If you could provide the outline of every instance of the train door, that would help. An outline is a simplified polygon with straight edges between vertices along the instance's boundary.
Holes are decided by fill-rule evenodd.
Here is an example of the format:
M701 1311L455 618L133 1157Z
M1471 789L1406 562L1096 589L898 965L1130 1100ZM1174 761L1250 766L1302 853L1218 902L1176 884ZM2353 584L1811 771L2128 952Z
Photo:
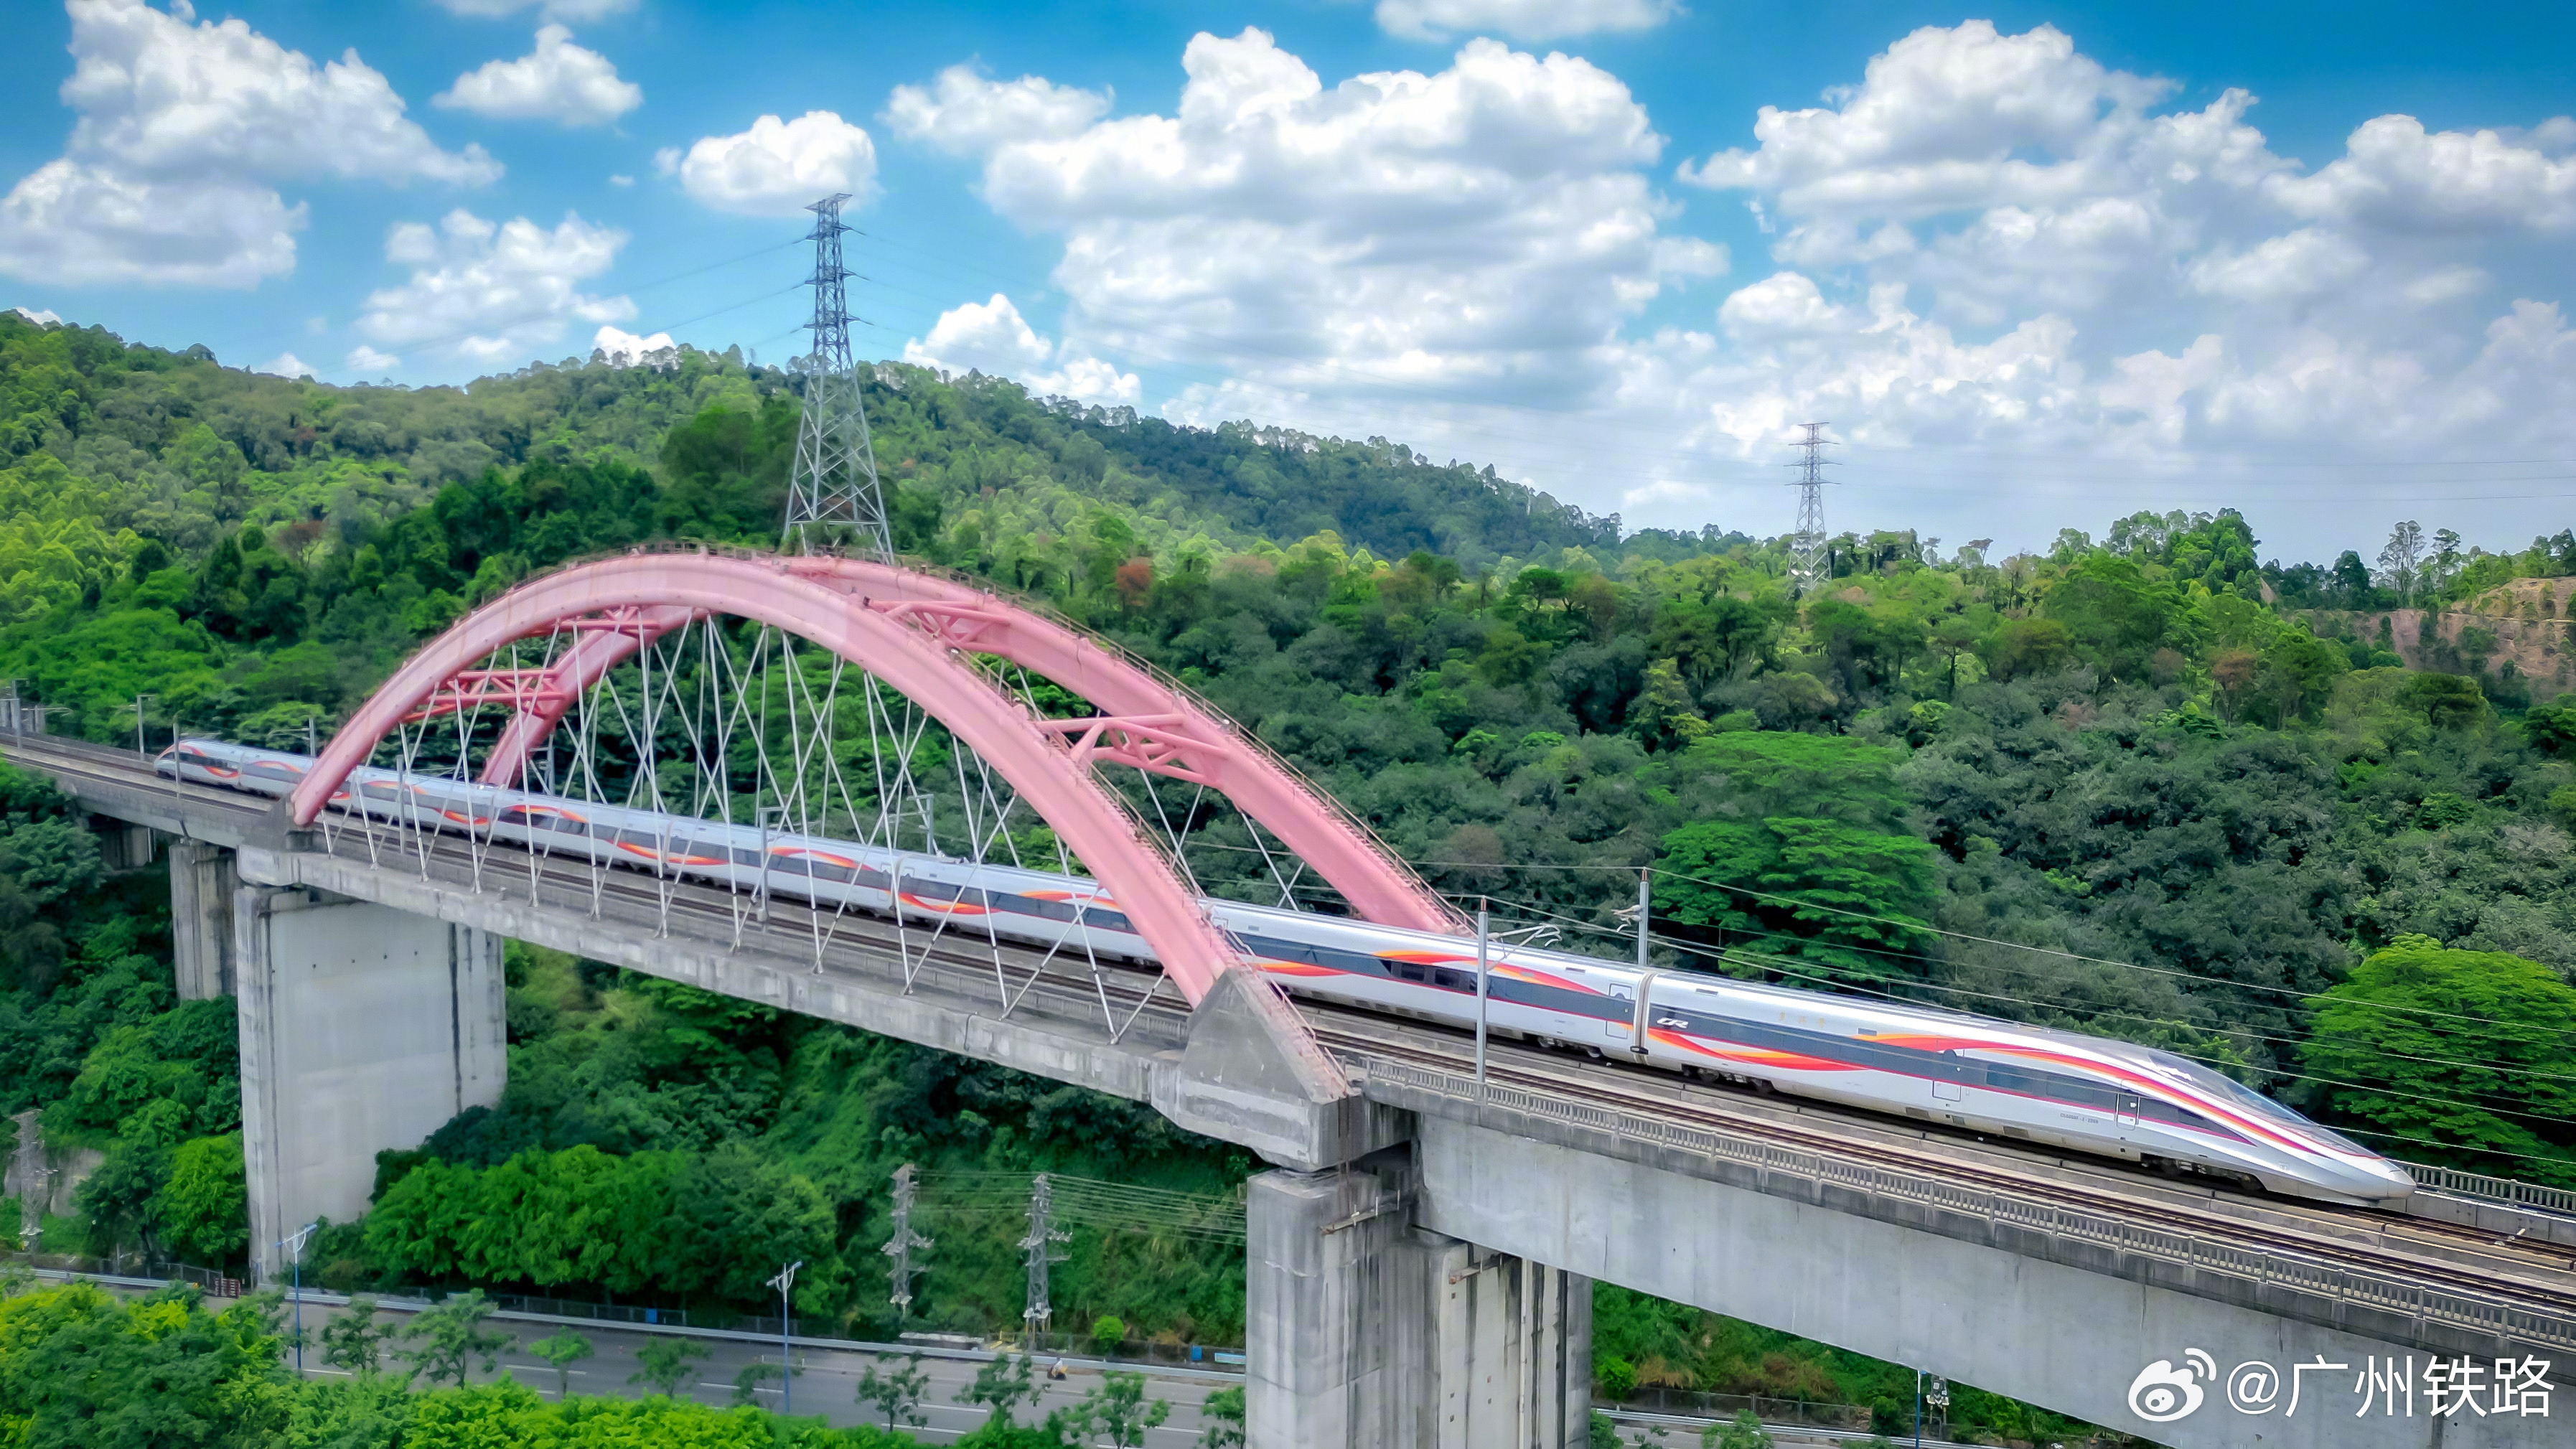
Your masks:
M1607 989L1609 1014L1601 1021L1605 1038L1625 1044L1632 1036L1635 1003L1633 987L1626 985L1610 985Z
M2139 1127L2142 1103L2139 1095L2129 1092L2119 1092L2116 1097L2115 1108L2115 1119L2120 1136L2125 1139L2133 1135Z

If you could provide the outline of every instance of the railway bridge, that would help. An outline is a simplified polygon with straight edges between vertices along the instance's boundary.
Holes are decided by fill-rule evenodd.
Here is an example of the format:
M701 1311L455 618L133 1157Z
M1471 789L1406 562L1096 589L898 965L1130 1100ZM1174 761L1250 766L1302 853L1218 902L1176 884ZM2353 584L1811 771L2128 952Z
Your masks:
M166 779L142 756L39 733L0 734L0 754L51 777L101 819L168 838L180 994L237 1000L254 1243L272 1245L305 1220L363 1213L377 1150L413 1146L460 1109L498 1101L507 1072L499 942L516 938L1148 1103L1184 1128L1248 1147L1274 1166L1251 1184L1248 1303L1252 1441L1263 1446L1579 1446L1587 1440L1591 1282L1601 1279L1923 1369L2178 1447L2536 1449L2569 1443L2576 1416L2576 1221L2465 1180L2387 1211L2262 1199L1862 1114L1746 1094L1497 1040L1480 1079L1472 1041L1446 1028L1276 996L1208 922L1167 788L1232 811L1284 903L1311 881L1363 919L1454 932L1464 923L1358 822L1187 690L1064 622L962 580L870 560L671 549L598 560L535 578L471 613L409 661L331 740L287 800ZM1104 883L1164 964L1160 973L856 914L364 815L334 803L350 770L371 762L428 778L475 780L779 828L822 821L850 837L977 860L1050 847Z

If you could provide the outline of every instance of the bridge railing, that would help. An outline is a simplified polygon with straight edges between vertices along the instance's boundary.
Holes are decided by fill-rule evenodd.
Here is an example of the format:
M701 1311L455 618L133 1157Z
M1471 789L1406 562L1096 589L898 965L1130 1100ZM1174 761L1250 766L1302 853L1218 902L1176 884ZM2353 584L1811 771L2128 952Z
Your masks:
M2562 1214L2576 1215L2576 1191L2432 1165L2405 1162L2400 1164L2416 1179L2419 1185L2439 1192L2490 1200Z
M2576 1317L2549 1307L2448 1288L2306 1257L2292 1249L2220 1241L1966 1184L1938 1181L1814 1152L1489 1081L1482 1092L1485 1103L1504 1110L1880 1197L1902 1200L2047 1237L2103 1245L2131 1255L2323 1297L2341 1304L2366 1305L2423 1321L2576 1350ZM1478 1090L1473 1076L1363 1054L1351 1060L1371 1080L1473 1102Z

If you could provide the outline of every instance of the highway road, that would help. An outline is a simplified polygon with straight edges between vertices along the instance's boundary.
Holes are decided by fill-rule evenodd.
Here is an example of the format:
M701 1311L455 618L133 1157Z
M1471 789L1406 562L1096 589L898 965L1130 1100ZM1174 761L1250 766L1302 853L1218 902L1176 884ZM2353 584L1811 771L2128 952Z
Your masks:
M652 1391L628 1380L640 1370L639 1350L652 1339L683 1337L710 1350L681 1396L716 1407L733 1403L735 1376L754 1363L778 1364L781 1350L776 1343L665 1334L608 1325L574 1326L596 1348L595 1356L572 1367L569 1381L573 1394L597 1396L638 1396ZM901 1360L860 1352L808 1348L799 1344L791 1407L799 1416L819 1414L835 1425L886 1422L873 1409L857 1404L856 1389L864 1368ZM917 1411L926 1423L907 1427L925 1443L949 1444L985 1421L987 1411L955 1402L980 1366L975 1362L924 1356L921 1366L930 1384ZM1173 1449L1198 1442L1203 1428L1200 1407L1208 1394L1240 1380L1215 1374L1195 1376L1159 1369L1150 1371L1147 1398L1171 1403L1171 1421L1147 1435L1145 1449ZM524 1346L563 1327L557 1322L495 1317L488 1326L516 1337L517 1345L500 1355L498 1371L551 1399L559 1393L557 1370ZM1102 1381L1099 1371L1074 1367L1065 1381L1051 1382L1035 1413L1022 1412L1023 1423L1073 1404ZM318 1345L321 1325L343 1310L307 1301L305 1329ZM780 1389L774 1380L755 1391L758 1406L775 1411L783 1407ZM337 1376L345 1371L323 1367L317 1347L305 1352L305 1373L311 1377ZM409 1314L388 1304L378 1317L380 1324L399 1325Z

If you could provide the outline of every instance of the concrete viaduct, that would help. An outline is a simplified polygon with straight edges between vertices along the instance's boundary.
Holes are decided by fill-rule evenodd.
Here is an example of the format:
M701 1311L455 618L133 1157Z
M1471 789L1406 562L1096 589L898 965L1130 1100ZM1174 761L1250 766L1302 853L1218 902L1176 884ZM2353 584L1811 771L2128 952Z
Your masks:
M427 832L399 855L327 823L327 794L281 803L165 779L137 756L42 735L0 736L0 755L53 778L95 816L167 837L180 994L237 1000L254 1244L271 1244L317 1214L344 1221L364 1213L377 1150L413 1146L462 1108L498 1102L507 1074L500 941L522 940L1149 1103L1181 1127L1250 1148L1275 1166L1252 1182L1247 1265L1252 1438L1256 1445L1564 1449L1587 1442L1591 1281L1604 1280L1894 1361L2185 1449L2538 1449L2576 1441L2576 1220L2472 1193L2422 1193L2401 1214L2251 1199L1906 1124L1747 1095L1498 1041L1483 1091L1456 1032L1282 999L1220 956L1157 980L1015 950L948 949L882 921L848 920L819 954L814 917L782 896L750 930L728 891L640 878ZM405 670L324 754L324 767L362 762L387 723L493 681L475 664L546 617L662 619L750 605L639 570L586 591L544 579L477 612ZM1066 654L1049 672L1134 728L1040 735L1067 779L1112 761L1224 782L1287 816L1312 787L1270 776L1201 705L1141 690L1102 659ZM910 631L922 654L1041 649L1055 624L949 582L835 561L740 561L839 597L789 597L777 612L839 607ZM1389 913L1440 909L1332 834L1357 828L1318 812L1300 848L1340 857L1347 898ZM508 702L536 723L607 669L614 642L572 656L554 677L503 680ZM2428 1363L2476 1364L2474 1403L2428 1397ZM852 629L832 647L893 682L906 661ZM1004 757L1026 746L986 720L977 750ZM1118 882L1122 906L1150 896L1150 883ZM2402 1363L2410 1392L2392 1402L2389 1372ZM1104 839L1081 849L1106 880ZM906 692L947 687L917 669Z

